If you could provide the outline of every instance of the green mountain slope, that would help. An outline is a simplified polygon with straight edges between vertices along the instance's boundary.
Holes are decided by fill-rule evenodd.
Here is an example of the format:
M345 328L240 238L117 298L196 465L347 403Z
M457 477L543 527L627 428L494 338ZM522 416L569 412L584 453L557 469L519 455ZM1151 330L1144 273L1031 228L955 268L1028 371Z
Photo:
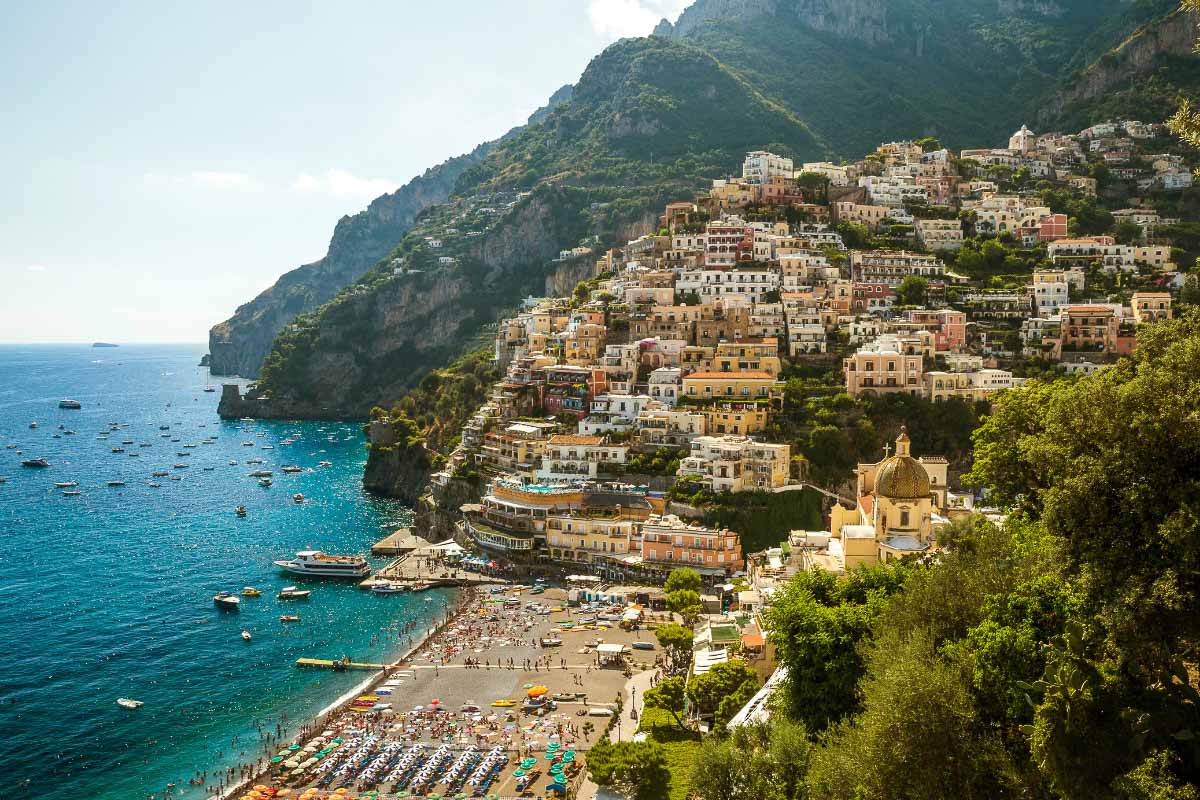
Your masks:
M566 290L590 268L590 261L555 263L557 252L586 241L600 250L653 227L662 202L689 196L710 178L735 172L746 150L766 148L802 159L859 156L883 140L933 135L955 148L1000 143L1024 121L1068 119L1079 106L1071 92L1099 74L1096 65L1115 58L1129 75L1138 74L1182 36L1137 36L1139 31L1160 30L1159 18L1175 9L1172 0L700 0L673 25L659 25L656 36L619 42L594 59L566 101L494 144L460 171L445 203L427 207L404 238L373 251L378 262L324 305L294 320L272 345L261 383L276 402L254 406L259 412L292 415L363 415L376 403L390 404L430 369L443 364L521 296ZM1135 58L1110 53L1131 38L1141 42ZM1066 73L1077 83L1064 86L1057 77Z

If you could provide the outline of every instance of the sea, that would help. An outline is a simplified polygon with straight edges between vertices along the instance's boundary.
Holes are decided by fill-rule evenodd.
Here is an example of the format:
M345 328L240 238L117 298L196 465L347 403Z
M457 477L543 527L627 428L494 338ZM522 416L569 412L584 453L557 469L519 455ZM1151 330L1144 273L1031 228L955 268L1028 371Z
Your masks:
M453 598L450 594L375 595L349 583L309 582L284 574L272 562L304 549L368 555L371 544L411 519L406 507L363 492L364 436L358 422L221 421L217 415L218 392L204 393L203 344L94 347L87 345L0 345L0 499L0 791L7 797L85 797L97 800L209 797L213 791L189 784L200 772L209 775L261 754L262 734L293 731L368 675L296 668L297 657L340 658L376 663L409 649L410 638L438 622ZM244 597L239 611L219 611L211 598L220 590L237 592L248 585L262 590L262 597ZM307 601L278 601L276 591L296 582L313 591ZM264 489L249 471L273 470L273 485ZM44 469L23 468L20 460L43 457L52 465ZM77 481L79 496L65 496L55 482ZM121 696L144 702L136 711L117 706ZM82 410L59 410L63 398L81 401ZM284 464L304 467L303 474L281 473ZM300 622L280 622L283 614L300 615Z

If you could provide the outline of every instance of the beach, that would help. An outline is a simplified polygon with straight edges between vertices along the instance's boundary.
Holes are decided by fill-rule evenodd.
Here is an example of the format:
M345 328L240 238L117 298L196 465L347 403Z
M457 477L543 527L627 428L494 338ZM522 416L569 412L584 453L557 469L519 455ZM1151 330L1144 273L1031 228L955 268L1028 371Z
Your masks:
M462 590L450 617L386 670L373 675L300 730L286 746L276 739L277 753L263 755L263 769L223 796L245 796L270 797L272 792L319 797L342 788L346 796L432 796L451 792L517 797L523 788L542 792L552 785L573 785L582 781L584 754L619 713L620 701L630 673L655 668L656 650L629 650L634 641L654 642L650 630L622 630L615 619L604 620L568 607L564 589L515 586ZM601 667L597 644L624 645L628 655L621 662ZM422 764L445 762L427 769L434 781L420 782ZM487 775L486 786L467 783L473 775ZM542 646L543 639L562 643ZM458 765L464 774L454 777Z

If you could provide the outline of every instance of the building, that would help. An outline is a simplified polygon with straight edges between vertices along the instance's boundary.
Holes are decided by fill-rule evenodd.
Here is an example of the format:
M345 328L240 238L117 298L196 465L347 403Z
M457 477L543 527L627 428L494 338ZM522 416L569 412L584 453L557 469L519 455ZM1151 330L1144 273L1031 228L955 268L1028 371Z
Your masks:
M836 503L831 512L831 534L841 541L843 563L846 570L862 565L872 565L889 559L928 552L935 546L934 527L942 521L937 511L946 503L948 464L944 458L913 458L910 453L910 439L903 427L896 441L896 453L875 464L859 464L857 471L857 507L849 510Z
M894 288L898 286L907 276L918 276L933 281L943 280L945 271L944 264L937 256L906 251L860 251L856 250L851 252L851 264L854 280L870 283L882 283Z
M916 240L921 246L929 250L955 251L962 248L964 241L963 230L961 221L957 219L950 220L940 219L919 219L915 221Z
M774 177L792 178L794 174L794 168L792 159L764 151L754 151L747 154L743 162L742 179L748 183L762 184Z
M714 529L694 523L687 523L673 515L660 516L652 515L642 526L641 560L644 566L667 570L684 565L704 575L728 575L743 569L744 563L738 535L727 529Z
M688 401L721 400L768 400L779 396L782 389L773 376L765 372L695 372L683 377L683 395Z
M923 392L923 346L909 338L885 333L874 341L861 346L853 355L844 359L843 366L847 391L853 398L864 394L905 393L920 396Z
M1060 351L1078 352L1083 350L1116 354L1119 334L1119 320L1113 308L1105 305L1072 305L1064 308L1062 314Z
M1172 318L1172 296L1165 292L1134 292L1131 302L1132 311L1135 322L1139 324L1153 322Z
M606 437L581 435L553 435L546 443L543 453L542 464L537 473L540 478L547 480L568 480L595 479L610 466L626 464L629 446L609 444Z
M696 437L704 434L707 428L705 416L698 411L686 409L668 409L656 408L643 410L638 416L636 423L638 442L641 447L647 449L655 449L659 447L690 448L692 442Z
M699 436L692 441L690 454L682 460L677 474L680 478L701 484L706 490L716 492L734 492L775 489L787 485L790 474L790 449L789 445L758 443L745 435Z
M1035 270L1033 277L1032 295L1033 303L1033 310L1036 316L1042 318L1047 318L1059 314L1059 309L1069 304L1070 283L1065 272L1058 270Z
M982 369L977 371L961 372L951 372L933 371L927 372L923 375L925 398L935 402L939 402L955 397L966 400L973 401L986 399L995 392L1021 385L1023 379L1014 377L1010 371L999 369Z

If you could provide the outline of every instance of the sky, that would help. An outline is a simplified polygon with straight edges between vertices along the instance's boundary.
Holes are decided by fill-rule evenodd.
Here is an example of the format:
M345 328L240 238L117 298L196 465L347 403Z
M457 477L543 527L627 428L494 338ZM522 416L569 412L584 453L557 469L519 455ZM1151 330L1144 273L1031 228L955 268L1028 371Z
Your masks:
M646 35L663 16L674 19L691 0L392 0L388 2L241 2L0 0L0 342L206 342L208 329L296 266L322 258L336 222L432 166L522 124L558 87L576 81L591 58L619 37Z

